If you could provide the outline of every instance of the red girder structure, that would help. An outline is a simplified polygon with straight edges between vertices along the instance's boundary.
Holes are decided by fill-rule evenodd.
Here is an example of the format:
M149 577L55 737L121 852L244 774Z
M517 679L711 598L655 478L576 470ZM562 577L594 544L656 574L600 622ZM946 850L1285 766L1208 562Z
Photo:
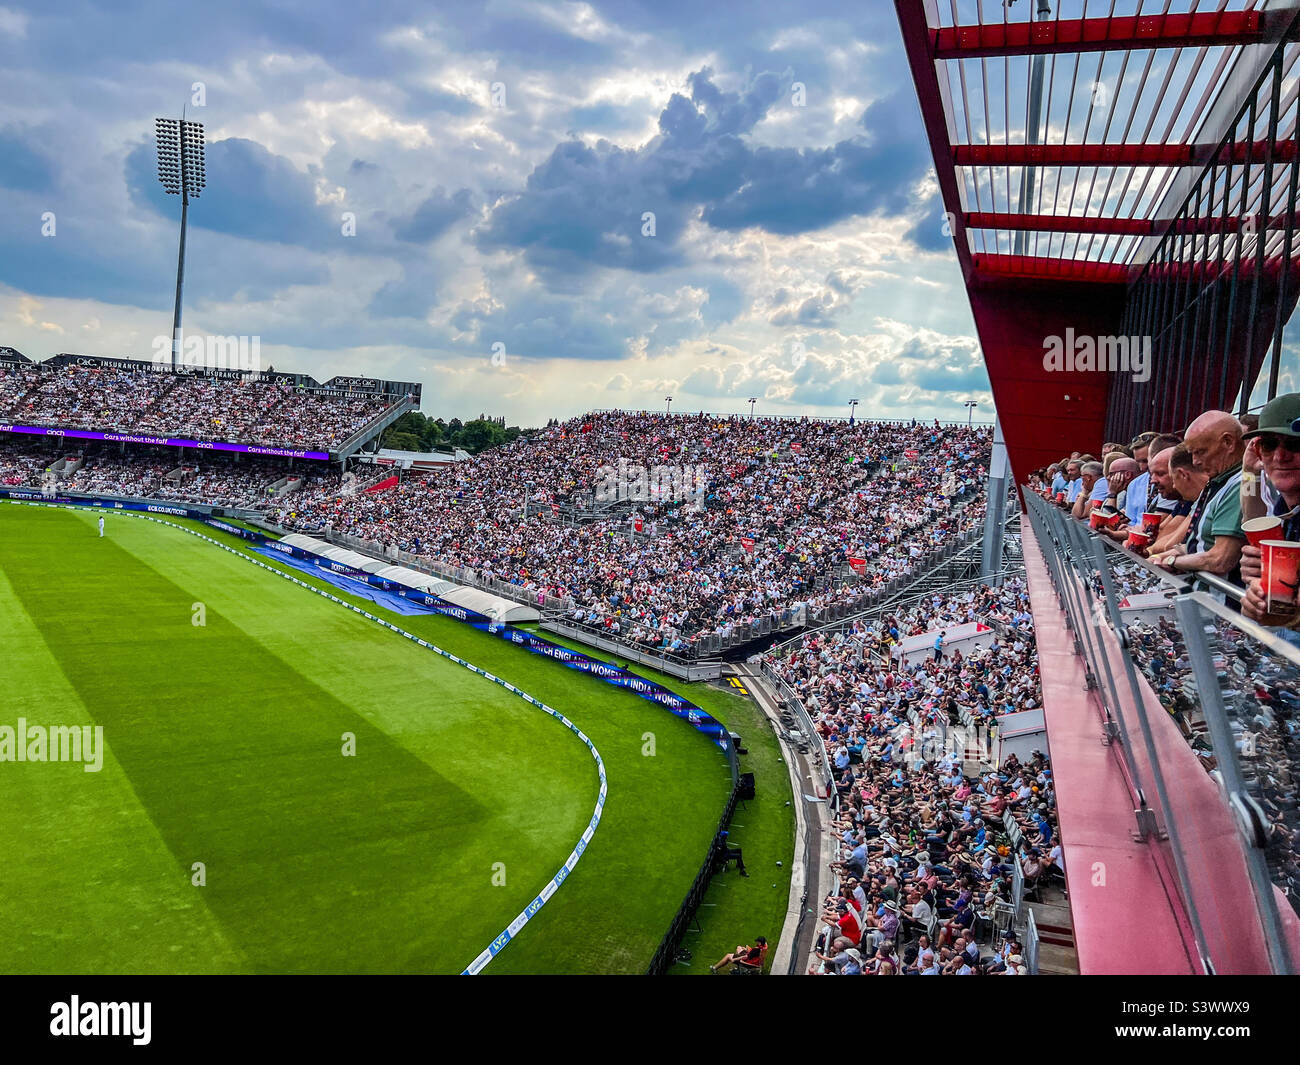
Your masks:
M1127 285L1130 271L1124 264L1011 254L993 254L977 253L972 256L975 272L980 279L1001 278L1019 278L1038 281L1051 280L1113 285Z
M958 166L1073 166L1130 166L1175 167L1203 166L1211 163L1239 165L1243 163L1290 162L1297 158L1297 142L1293 139L1276 141L1270 154L1268 141L1229 145L1102 143L1068 144L960 144L951 146L952 163Z
M1006 212L966 212L964 217L966 228L1053 233L1070 233L1145 237L1170 232L1178 234L1233 234L1260 227L1259 215L1230 217L1214 216L1186 219L1155 219L1104 217L1073 215L1052 215ZM1287 215L1276 215L1270 219L1268 229L1284 229L1289 224ZM1289 223L1294 226L1300 219L1293 215Z
M1225 11L1221 12L1155 14L1143 16L1101 17L945 27L932 30L934 58L940 60L1107 51L1131 51L1139 49L1233 46L1266 43L1270 38L1269 14L1257 11ZM1291 13L1284 13L1289 23Z
M1235 140L1204 119L1218 98L1205 85L1231 82L1233 49L1296 38L1296 10L1199 11L1202 0L1187 0L1192 12L1067 19L1063 0L1053 4L1059 16L1035 20L1033 0L983 25L940 25L949 5L929 0L894 0L943 203L984 355L1014 474L1019 478L1075 449L1099 449L1112 396L1110 375L1065 382L1042 365L1044 339L1072 328L1076 335L1117 336L1134 286L1141 278L1212 283L1230 271L1253 277L1257 269L1252 247L1293 223L1281 200L1251 199L1226 212L1216 201L1198 215L1172 193L1212 166L1238 180L1248 167L1254 186L1300 159L1300 133L1290 121L1270 134ZM1134 52L1122 90L1128 114L1114 115L1107 101L1095 126L1096 100L1073 101L1101 69L1098 57L1080 74L1081 52ZM1031 133L1027 99L1033 61L1002 57L1054 56L1046 119ZM1188 237L1190 253L1205 257L1205 239L1217 241L1216 261L1196 266L1147 262L1167 234ZM1250 368L1232 353L1219 353L1199 371L1219 382L1224 361L1229 400ZM1184 130L1155 127L1166 93L1185 101L1202 96ZM1170 89L1176 58L1200 49L1195 71ZM1061 88L1069 85L1072 109L1087 119L1070 123L1065 101L1051 111L1058 66ZM1157 51L1171 58L1159 90L1148 76ZM1277 277L1275 238L1264 274ZM1255 312L1266 318L1276 305L1268 295ZM997 57L996 75L985 75L986 57ZM1015 102L1002 102L1013 80L1018 83Z

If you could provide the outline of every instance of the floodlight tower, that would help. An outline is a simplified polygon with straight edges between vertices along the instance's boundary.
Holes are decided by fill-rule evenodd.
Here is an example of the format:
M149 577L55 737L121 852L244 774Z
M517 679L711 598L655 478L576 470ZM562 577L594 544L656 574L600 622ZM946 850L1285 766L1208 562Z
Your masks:
M155 123L159 179L168 194L181 195L182 208L173 327L172 369L179 368L180 361L183 282L188 207L190 198L198 198L205 185L204 128L201 123L179 119L156 118Z

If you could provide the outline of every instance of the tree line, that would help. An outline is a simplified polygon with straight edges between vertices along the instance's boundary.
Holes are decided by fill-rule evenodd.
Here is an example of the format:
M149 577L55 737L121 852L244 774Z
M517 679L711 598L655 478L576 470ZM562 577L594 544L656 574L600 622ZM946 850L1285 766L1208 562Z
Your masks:
M473 455L508 442L537 430L505 425L505 418L489 417L482 413L478 418L463 423L458 417L445 422L442 418L431 418L418 411L410 411L393 423L380 438L380 447L417 452L428 452L440 448L459 447Z

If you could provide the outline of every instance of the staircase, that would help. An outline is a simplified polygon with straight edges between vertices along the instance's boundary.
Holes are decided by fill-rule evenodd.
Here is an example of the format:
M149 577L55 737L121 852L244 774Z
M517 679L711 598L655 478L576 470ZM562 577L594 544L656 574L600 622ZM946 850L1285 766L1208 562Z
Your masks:
M1024 905L1032 913L1039 936L1039 953L1038 962L1040 975L1079 975L1079 965L1068 898L1058 885L1043 885L1040 892L1041 902L1026 901Z

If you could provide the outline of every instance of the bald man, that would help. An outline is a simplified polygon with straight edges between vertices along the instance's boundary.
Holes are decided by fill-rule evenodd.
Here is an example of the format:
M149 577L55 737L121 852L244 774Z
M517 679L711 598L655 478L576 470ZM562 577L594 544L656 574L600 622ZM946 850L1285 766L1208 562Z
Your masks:
M1241 529L1242 515L1240 494L1242 465L1245 448L1242 425L1232 414L1222 411L1209 411L1199 416L1187 429L1183 445L1190 455L1193 468L1209 479L1193 507L1186 542L1162 554L1160 563L1174 572L1204 572L1235 581L1239 580L1238 566L1246 539Z

